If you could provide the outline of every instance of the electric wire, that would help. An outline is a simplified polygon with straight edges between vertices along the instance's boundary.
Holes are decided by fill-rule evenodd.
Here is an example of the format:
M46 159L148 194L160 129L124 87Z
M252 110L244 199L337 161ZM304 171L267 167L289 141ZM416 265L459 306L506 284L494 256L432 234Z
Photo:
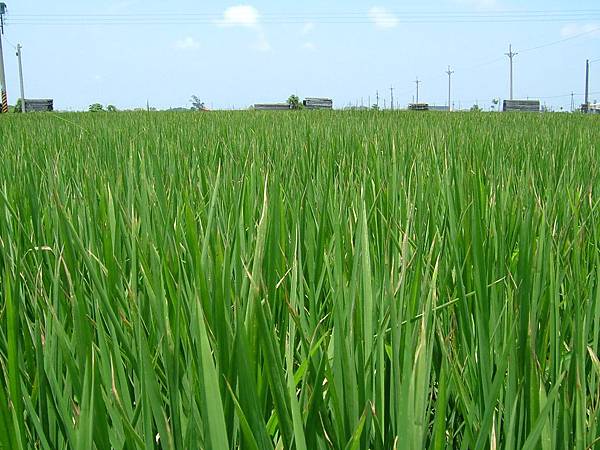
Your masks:
M191 12L185 13L159 12L147 13L96 14L82 13L14 14L6 17L5 24L35 26L97 26L144 25L234 25L243 26L243 23L232 23L226 20L222 12ZM497 23L531 23L564 22L584 19L589 20L600 19L600 9L556 10L543 10L511 10L488 12L416 11L402 11L386 10L381 23L432 24ZM308 22L335 25L374 23L374 17L365 12L329 13L270 13L258 14L255 18L257 24L304 24ZM561 44L588 35L600 32L600 26L562 39L519 50L519 54L530 52ZM467 68L454 68L460 71L471 71L503 61L505 57L498 57ZM562 95L542 96L535 98L546 99L569 97L571 93ZM395 93L399 97L410 94L414 89ZM590 60L590 63L599 62L600 58ZM17 47L7 40L10 46ZM591 91L592 96L599 93ZM580 97L584 94L572 94Z
M440 11L402 11L386 10L381 12L380 23L406 23L410 24L441 23L511 23L534 22L560 22L584 19L589 20L600 18L600 9L580 9L576 10L509 10L488 12ZM173 25L231 24L221 12L190 12L182 13L162 12L144 13L96 14L84 13L11 14L8 18L12 24L19 25ZM256 12L255 21L265 24L292 24L310 22L324 24L362 24L371 23L377 19L375 12L317 13L260 13Z
M524 53L537 50L548 47L556 45L587 35L600 32L600 27L596 27L596 28L572 35L562 39L533 47L520 50L520 53Z

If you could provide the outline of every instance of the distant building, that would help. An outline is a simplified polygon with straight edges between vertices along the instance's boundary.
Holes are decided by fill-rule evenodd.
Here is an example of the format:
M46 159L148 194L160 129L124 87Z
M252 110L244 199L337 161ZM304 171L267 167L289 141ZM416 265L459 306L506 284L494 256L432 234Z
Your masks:
M449 110L448 106L442 105L429 105L429 110L432 111L441 111L445 112L449 111Z
M53 111L53 99L25 99L25 112L46 112Z
M287 103L265 103L263 104L256 104L252 107L256 110L267 110L276 111L285 110L289 110L291 109L291 105Z
M307 98L303 100L303 104L306 109L333 109L333 100L326 98Z
M305 98L302 103L305 109L315 110L318 109L333 109L333 100L326 98ZM288 103L261 103L253 105L253 109L258 110L270 110L274 111L287 110L293 109L292 105Z
M425 103L411 103L408 105L408 109L412 111L426 111L430 110L430 108L429 104Z
M539 100L503 100L503 112L540 112L541 109Z
M589 104L587 109L589 113L594 114L600 114L600 103L596 103L594 104Z

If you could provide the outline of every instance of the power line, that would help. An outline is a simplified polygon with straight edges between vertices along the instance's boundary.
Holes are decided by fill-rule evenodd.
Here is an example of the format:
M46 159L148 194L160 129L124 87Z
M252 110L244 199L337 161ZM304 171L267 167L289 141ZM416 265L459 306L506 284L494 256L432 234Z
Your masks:
M97 14L84 13L12 14L10 20L13 25L144 25L211 24L222 22L224 17L222 12L152 13ZM600 18L600 9L585 9L581 10L548 10L477 12L431 11L413 12L389 12L399 21L405 23L483 23L557 22ZM284 24L303 23L307 21L330 24L359 24L372 22L370 15L364 12L348 13L261 13L256 17L261 23ZM585 34L596 31L592 29Z
M593 29L570 36L563 39L544 44L537 46L521 50L521 53L529 52L532 51L552 46L556 45L587 35L598 32L600 32L600 27L598 27Z
M418 77L417 77L415 81L416 87L416 102L418 105L419 101L419 84L420 84L423 82L419 80Z
M600 9L562 10L502 10L490 12L474 11L411 11L389 10L389 13L402 17L424 17L428 18L435 17L525 17L534 16L557 17L583 16L588 18L592 15L600 14ZM153 17L193 16L198 17L222 17L222 11L204 12L191 12L193 11L175 13L164 11L166 12L141 12L119 13L49 13L21 14L11 14L11 17L22 18L74 17L78 18L85 17ZM272 12L260 13L261 17L296 18L354 18L369 17L368 13L364 11L356 12L321 12L309 13L305 12L289 13L276 13Z
M192 19L188 20L140 20L136 21L128 20L108 21L98 20L62 21L33 21L11 20L9 23L14 26L130 26L134 25L145 26L158 26L162 25L166 26L177 25L220 25L219 20L196 20ZM534 23L571 22L575 19L553 20L532 20L528 19L520 20L496 20L492 21L476 20L447 20L403 20L399 23L408 24L451 24L486 23L504 24L511 23L523 23L527 24ZM374 22L370 19L362 20L313 20L314 23L325 25L369 25ZM259 23L270 25L301 25L311 19L307 18L303 18L296 20L263 20ZM600 20L600 15L594 19Z
M192 25L197 24L218 25L223 23L223 12L211 12L197 13L132 13L110 14L62 14L58 13L42 14L11 14L10 23L14 25L55 26L121 25ZM410 12L390 11L402 23L484 23L557 22L574 20L600 18L600 9L582 9L578 10L535 10L521 11L513 10L486 12L414 11ZM341 25L346 24L363 24L372 22L371 17L363 12L327 13L322 12L294 14L268 13L260 14L258 20L262 24L299 24L308 21L317 23ZM530 52L567 42L600 31L600 26L565 38L522 50L519 52ZM467 69L458 69L465 71L475 69L500 62L504 57L500 57L479 64ZM599 57L589 62L592 63L600 61ZM558 98L556 97L538 97L542 98Z
M536 96L532 95L528 96L528 98L544 100L550 100L554 99L567 98L571 97L571 93L567 93L565 94L545 96ZM474 104L477 102L481 103L481 97L478 99L457 99L453 102L455 105L458 100L463 104ZM445 105L447 99L440 99L438 98L428 102L431 105ZM585 93L573 93L574 97L579 98L584 97ZM600 91L589 92L590 95L600 95Z
M21 44L17 44L16 51L18 52L16 53L18 60L19 77L20 83L21 105L21 112L24 113L26 112L25 96L24 91L24 81L23 77L22 58L22 48Z
M464 72L471 71L500 62L500 61L504 61L504 57L498 57L466 68L460 68L458 69Z
M5 37L4 36L3 40L16 50L17 49L17 45L16 45L9 40Z
M552 95L544 96L530 95L527 97L533 99L548 100L564 98L568 98L572 95L577 98L581 98L585 95L584 93L574 92L573 94L569 93ZM447 99L442 99L438 98L428 103L438 105L445 105ZM465 99L458 99L463 103L472 103L482 99ZM600 95L600 91L595 91L588 93L591 95ZM456 103L456 99L455 101L452 103Z
M553 99L571 97L571 96L578 97L582 97L586 94L582 93L577 93L573 92L573 93L564 94L547 96L529 96L533 98L546 99ZM600 92L590 92L590 94L600 94Z
M512 45L509 45L509 52L505 54L509 58L510 62L510 100L513 100L513 58L518 55L518 53L512 51Z
M452 110L451 103L451 77L454 72L453 70L452 72L450 65L448 65L448 69L447 69L446 73L448 76L448 111L450 111Z
M583 32L573 35L563 39L550 42L536 46L528 48L524 50L520 50L521 53L534 51L552 46L561 44L596 32L600 32L600 27ZM489 60L485 61L476 65L464 68L459 68L462 72L470 71L491 65L499 62L503 60L503 56ZM589 61L591 63L600 61L600 57L597 59Z
M589 81L590 63L588 59L586 62L586 68L585 89L585 97L584 102L586 109L586 113L589 106Z
M0 91L1 113L8 113L8 103L6 85L6 80L4 62L2 44L2 36L4 33L4 28L6 9L6 5L4 2L0 2Z

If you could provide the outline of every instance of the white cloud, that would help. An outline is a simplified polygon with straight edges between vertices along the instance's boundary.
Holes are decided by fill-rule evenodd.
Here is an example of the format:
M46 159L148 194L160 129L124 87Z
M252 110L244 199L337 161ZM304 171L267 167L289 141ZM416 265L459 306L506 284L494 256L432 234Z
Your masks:
M306 23L305 23L302 29L302 35L307 35L311 33L315 28L315 24L312 22L308 22Z
M303 49L309 51L315 51L316 49L316 45L312 42L305 42L302 46Z
M175 48L179 49L180 50L195 50L199 48L200 47L200 43L192 37L188 36L175 42Z
M257 9L250 5L238 5L227 8L224 12L222 18L218 23L223 26L238 26L250 28L257 28L260 20L260 15Z
M241 27L253 30L257 33L257 40L255 44L251 45L251 48L261 52L267 52L272 49L260 22L260 13L254 6L248 5L236 5L226 9L223 14L223 18L217 21L217 24L224 27Z
M568 38L584 34L589 34L596 37L600 37L600 24L596 23L580 24L569 24L562 27L560 33L563 38Z
M385 8L375 6L370 9L368 13L369 17L374 24L377 28L386 29L390 29L396 27L399 23L397 16L392 13Z

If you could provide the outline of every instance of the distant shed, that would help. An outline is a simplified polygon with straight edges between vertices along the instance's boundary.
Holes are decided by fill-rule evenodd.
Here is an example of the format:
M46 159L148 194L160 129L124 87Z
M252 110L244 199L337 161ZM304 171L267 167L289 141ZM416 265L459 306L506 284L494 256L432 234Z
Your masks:
M444 105L429 105L429 110L432 111L440 111L445 112L449 111L449 110L448 106Z
M425 103L411 103L408 105L408 109L412 111L426 111L430 110L430 108L429 104Z
M307 109L333 109L333 100L326 98L306 98L303 102L304 107Z
M25 112L49 112L53 111L53 99L25 99Z
M289 110L291 109L291 105L286 103L266 103L262 104L255 104L254 107L255 110L267 110L274 111Z
M540 112L540 100L503 100L503 112Z

